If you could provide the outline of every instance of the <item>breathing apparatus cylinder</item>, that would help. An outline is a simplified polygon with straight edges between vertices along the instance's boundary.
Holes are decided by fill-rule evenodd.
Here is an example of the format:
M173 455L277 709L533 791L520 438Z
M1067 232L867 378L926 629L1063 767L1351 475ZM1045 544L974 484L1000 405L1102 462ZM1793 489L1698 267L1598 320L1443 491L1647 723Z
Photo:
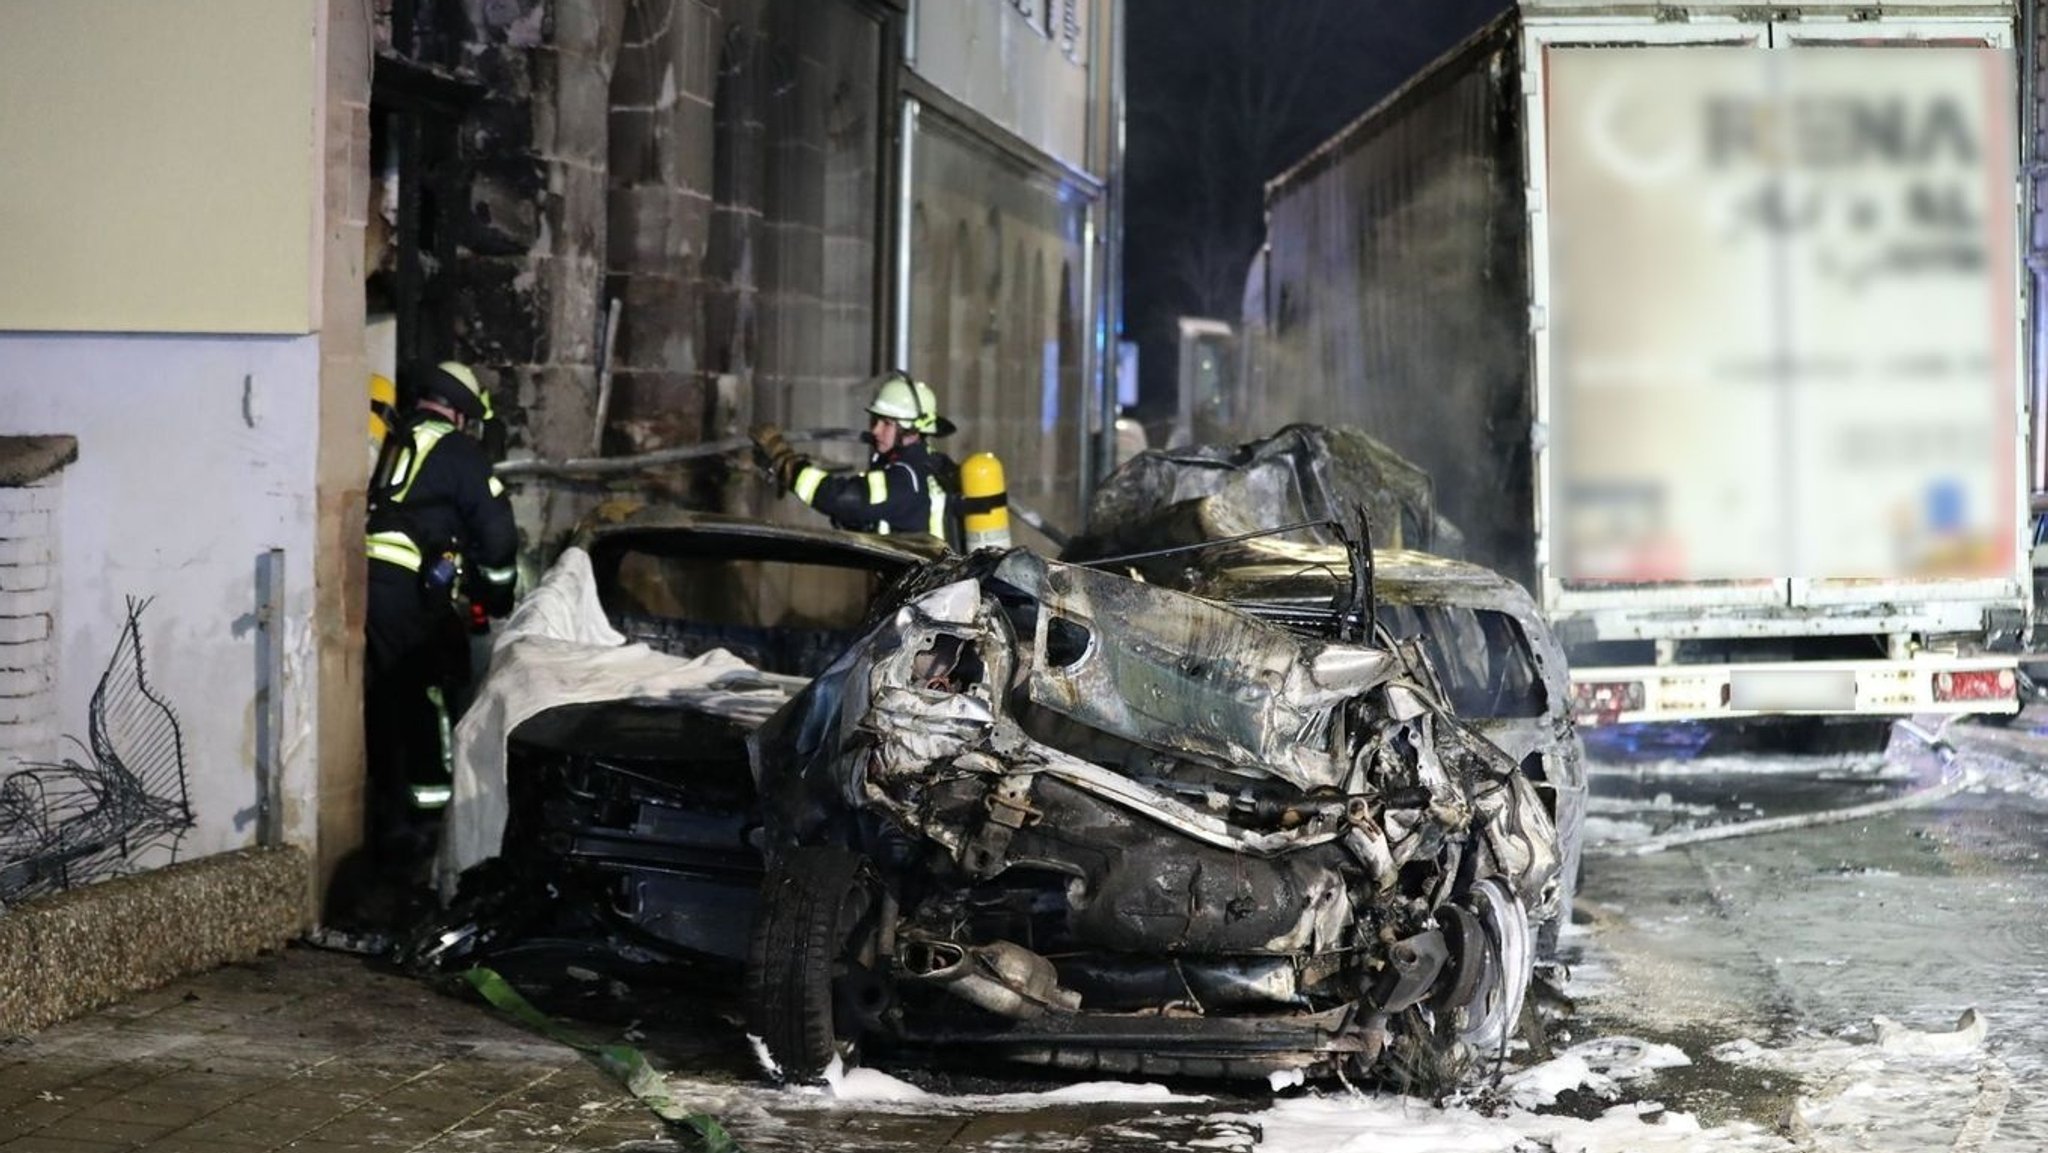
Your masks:
M968 457L960 466L962 506L966 548L971 551L987 548L1012 548L1004 471L999 459L993 453L981 452Z

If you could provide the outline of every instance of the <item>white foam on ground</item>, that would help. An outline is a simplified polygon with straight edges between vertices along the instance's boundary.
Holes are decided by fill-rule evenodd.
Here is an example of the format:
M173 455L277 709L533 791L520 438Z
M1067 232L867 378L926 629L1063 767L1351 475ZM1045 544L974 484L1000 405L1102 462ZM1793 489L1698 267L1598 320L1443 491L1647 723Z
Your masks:
M1289 1070L1275 1070L1269 1074L1268 1081L1271 1091L1278 1093L1286 1089L1303 1085L1306 1079L1304 1071L1299 1068Z
M1438 1106L1418 1098L1312 1090L1253 1112L1222 1112L1195 1119L1200 1136L1159 1137L1162 1149L1227 1153L1569 1153L1784 1153L1811 1149L1982 1150L1994 1136L2014 1078L1978 1047L1934 1056L1890 1053L1876 1043L1883 1021L1849 1039L1806 1034L1774 1048L1746 1040L1723 1045L1698 1060L1781 1071L1804 1085L1783 1131L1744 1122L1704 1128L1694 1116L1644 1101L1617 1104L1590 1120L1547 1112L1565 1090L1580 1089L1599 1097L1642 1092L1641 1080L1693 1060L1675 1047L1624 1036L1604 1037L1572 1046L1551 1060L1502 1077L1498 1098ZM937 1095L876 1069L833 1066L824 1085L776 1089L670 1081L678 1098L743 1126L782 1127L793 1111L836 1110L925 1115L1019 1112L1079 1104L1126 1103L1141 1108L1208 1101L1152 1083L1086 1082L1042 1092L978 1095ZM1975 1016L1953 1031L1919 1030L1914 1036L1982 1039ZM1956 1145L1957 1134L1977 1137Z
M1500 1088L1515 1105L1527 1111L1554 1104L1562 1091L1582 1089L1611 1098L1623 1083L1648 1077L1661 1069L1691 1065L1691 1058L1674 1046L1628 1037L1602 1037L1575 1045L1542 1064L1504 1076Z
M1916 1038L1955 1039L1955 1045L1936 1044L1934 1053L1895 1052L1871 1041L1809 1035L1769 1048L1745 1039L1717 1047L1711 1058L1728 1063L1781 1071L1798 1076L1805 1088L1792 1109L1790 1128L1812 1148L1899 1151L1981 1149L1999 1131L2014 1078L2002 1060L1980 1049L1982 1017L1971 1013L1956 1031L1905 1031ZM1897 1024L1879 1018L1874 1034L1899 1038Z
M1582 844L1595 845L1646 840L1655 833L1653 827L1647 822L1604 817L1589 814L1584 818L1582 826Z
M847 1070L836 1055L825 1071L827 1089L833 1100L872 1103L932 1102L936 1099L933 1094L876 1069L858 1066Z
M1108 1081L1081 1082L1043 1091L990 1094L936 1094L880 1070L866 1067L845 1068L836 1057L824 1072L825 1085L791 1087L793 1097L808 1097L822 1104L841 1104L887 1112L904 1112L906 1106L918 1113L1017 1112L1075 1104L1198 1104L1211 1100L1208 1096L1177 1093L1163 1084Z
M1947 1030L1923 1030L1911 1028L1882 1015L1873 1018L1879 1047L1889 1054L1917 1056L1949 1056L1969 1053L1982 1045L1988 1030L1987 1023L1974 1007L1966 1010L1958 1019L1954 1028Z
M746 1039L750 1046L759 1067L765 1076L772 1080L781 1080L782 1070L769 1051L763 1038L753 1034L747 1034Z
M1798 1148L1786 1140L1749 1124L1704 1130L1692 1116L1622 1104L1593 1120L1540 1115L1516 1108L1494 1116L1461 1106L1439 1108L1413 1098L1316 1096L1283 1101L1268 1111L1217 1120L1236 1120L1264 1135L1254 1144L1234 1147L1260 1153L1512 1153L1541 1145L1560 1153L1775 1153Z
M971 1097L967 1099L980 1102L1014 1103L1022 1107L1036 1107L1043 1104L1080 1102L1087 1103L1109 1102L1120 1103L1199 1103L1211 1099L1204 1095L1179 1094L1164 1085L1154 1083L1088 1082L1064 1086L1048 1091Z

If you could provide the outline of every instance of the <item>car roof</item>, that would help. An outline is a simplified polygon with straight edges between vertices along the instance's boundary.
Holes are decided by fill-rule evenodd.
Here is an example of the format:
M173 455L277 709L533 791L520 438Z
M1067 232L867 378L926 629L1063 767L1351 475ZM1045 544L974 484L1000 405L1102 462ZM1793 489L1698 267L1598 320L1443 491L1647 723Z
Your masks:
M732 555L757 556L770 552L781 559L892 568L921 564L950 554L943 542L923 534L887 535L855 532L817 524L788 524L726 514L624 500L604 503L586 517L574 534L573 544L595 553L609 539L652 534L663 537L680 537L702 548L707 556L721 556L719 546L725 544Z

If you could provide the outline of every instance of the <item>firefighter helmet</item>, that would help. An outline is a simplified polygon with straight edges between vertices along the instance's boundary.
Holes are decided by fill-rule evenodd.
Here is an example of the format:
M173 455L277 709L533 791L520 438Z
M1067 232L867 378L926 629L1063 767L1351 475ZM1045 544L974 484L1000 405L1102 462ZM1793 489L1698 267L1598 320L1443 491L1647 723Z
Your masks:
M421 396L443 402L467 419L482 421L492 419L493 411L488 394L481 386L472 370L459 361L443 361L423 374Z
M936 392L927 384L916 381L901 371L890 371L875 379L875 394L867 410L870 414L894 421L901 426L924 435L942 435L951 430L951 423L938 416Z

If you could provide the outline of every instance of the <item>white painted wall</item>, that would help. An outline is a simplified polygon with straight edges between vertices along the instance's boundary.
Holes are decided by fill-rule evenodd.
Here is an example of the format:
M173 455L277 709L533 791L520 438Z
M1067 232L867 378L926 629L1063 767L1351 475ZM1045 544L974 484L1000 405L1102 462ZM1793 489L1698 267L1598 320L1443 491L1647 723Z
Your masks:
M1097 5L1091 0L928 0L915 5L910 63L913 70L946 92L1048 154L1080 170L1090 171L1088 124L1090 84L1088 50ZM1066 38L1069 21L1081 31L1077 41Z
M313 576L319 337L128 336L0 333L0 434L68 433L78 438L78 460L62 473L56 728L84 740L90 699L124 625L126 596L155 597L141 624L148 678L179 715L197 827L183 839L181 860L255 843L257 631L254 625L258 558L273 546L286 549L285 833L290 842L312 844L315 826Z

